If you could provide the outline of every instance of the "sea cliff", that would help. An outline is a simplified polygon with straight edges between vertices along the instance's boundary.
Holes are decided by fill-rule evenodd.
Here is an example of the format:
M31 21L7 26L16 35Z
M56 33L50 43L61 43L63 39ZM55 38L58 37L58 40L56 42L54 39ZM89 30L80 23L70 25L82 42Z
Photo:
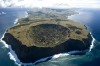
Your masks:
M61 20L59 21L52 19L54 20L40 20L37 22L32 22L20 24L14 26L8 29L4 36L3 40L9 45L11 45L12 49L12 51L13 49L21 62L26 63L35 62L40 59L43 58L57 54L62 53L63 53L71 51L78 50L80 51L89 49L89 48L91 44L92 38L89 32L85 26L81 24L75 22L71 20L63 20L65 21Z

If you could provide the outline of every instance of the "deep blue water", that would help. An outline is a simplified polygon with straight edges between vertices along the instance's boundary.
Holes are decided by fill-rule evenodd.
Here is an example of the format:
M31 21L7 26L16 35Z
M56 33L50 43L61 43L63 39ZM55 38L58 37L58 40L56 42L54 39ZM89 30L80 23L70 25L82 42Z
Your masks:
M79 55L74 56L76 55L74 55L62 56L58 58L49 60L49 61L37 64L36 66L100 66L100 42L99 44L100 40L100 9L83 9L78 11L82 12L80 13L82 14L77 14L70 17L69 18L77 22L79 22L85 24L88 28L90 32L91 32L93 36L96 40L95 42L94 40L94 46L90 52L87 52L87 54L81 56ZM0 15L0 39L6 30L7 29L15 24L14 23L14 22L16 18L20 18L25 16L25 9L0 9L0 13L3 12L7 13L5 14ZM13 60L10 60L9 55L8 56L9 49L5 48L2 42L0 42L0 66L17 66Z
M100 9L82 9L80 10L81 14L80 15L76 14L78 15L74 15L70 17L71 19L76 21L77 22L78 22L85 24L88 28L89 26L90 31L92 31L92 33L96 39L96 40L100 41Z
M24 17L26 13L25 12L25 8L24 10L20 9L0 9L0 14L1 12L0 17L0 38L1 38L5 31L9 28L14 25L15 19L19 18ZM18 66L13 62L15 61L10 60L9 55L8 56L9 49L5 48L2 42L0 42L0 66ZM5 12L7 14L2 14L2 12Z

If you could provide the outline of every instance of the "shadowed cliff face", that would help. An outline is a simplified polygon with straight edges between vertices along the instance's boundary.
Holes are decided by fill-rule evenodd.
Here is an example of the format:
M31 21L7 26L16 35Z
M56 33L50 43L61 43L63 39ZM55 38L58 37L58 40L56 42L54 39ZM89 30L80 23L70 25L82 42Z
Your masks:
M28 47L23 44L13 36L9 33L6 33L3 39L7 44L11 45L12 49L13 50L14 50L21 62L25 63L34 62L42 58L43 58L54 55L55 54L66 52L72 51L75 50L82 50L89 49L92 39L92 38L90 34L88 34L88 38L84 39L83 40L83 41L72 39L70 39L54 47L38 47L34 46Z

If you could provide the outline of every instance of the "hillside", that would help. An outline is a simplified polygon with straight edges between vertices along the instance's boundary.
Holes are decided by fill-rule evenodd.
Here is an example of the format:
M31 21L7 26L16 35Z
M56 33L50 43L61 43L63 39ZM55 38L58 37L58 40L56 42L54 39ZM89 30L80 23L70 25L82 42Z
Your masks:
M48 20L46 21L42 21L34 23L36 22L34 22L22 24L15 26L9 29L7 33L8 33L12 34L15 38L22 42L22 44L27 45L25 46L30 46L45 47L52 47L58 45L63 42L69 39L81 40L87 38L88 34L89 34L88 31L85 26L81 24L77 24L77 23L70 20L64 21L59 21L59 22L52 20Z
M56 10L56 12L53 8L52 14L50 13L47 17L46 13L47 15L49 11L44 12L44 10L40 12L38 11L32 13L37 15L28 14L30 15L26 18L19 19L17 24L16 24L12 27L7 30L4 36L3 40L9 45L11 45L12 50L14 50L16 54L17 55L19 60L24 63L36 62L36 61L46 57L61 53L63 53L76 50L83 51L88 50L91 44L92 38L89 32L85 26L85 25L78 23L68 19L67 18L66 16L62 14L62 12L67 13L61 10ZM54 16L51 15L56 15L57 17L57 18ZM59 17L58 15L59 13Z

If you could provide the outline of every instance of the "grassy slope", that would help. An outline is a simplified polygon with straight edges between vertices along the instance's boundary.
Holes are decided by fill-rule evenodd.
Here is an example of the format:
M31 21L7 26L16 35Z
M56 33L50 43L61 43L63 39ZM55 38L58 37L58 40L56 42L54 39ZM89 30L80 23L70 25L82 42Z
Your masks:
M45 8L41 9L35 9L31 12L32 11L28 12L29 16L27 18L23 18L18 20L18 24L17 24L9 29L8 32L8 33L12 34L15 38L22 42L22 44L26 45L27 46L31 46L46 47L51 47L61 44L63 42L68 40L69 39L81 40L81 42L83 38L87 38L87 36L89 33L84 25L71 21L73 20L68 20L66 16L70 15L75 14L75 11L71 9L52 9ZM46 27L40 26L42 24L54 24L55 26ZM35 28L32 28L33 27Z
M20 41L23 42L21 43L27 46L31 46L46 47L52 47L57 45L64 41L65 39L69 38L70 39L81 40L81 42L83 38L87 38L87 36L89 33L84 25L74 22L70 20L64 20L66 21L60 20L61 21L53 20L49 19L51 20L43 20L35 21L31 22L33 21L29 22L20 24L13 27L8 30L8 33L12 34L12 35ZM65 38L64 36L59 37L61 38L62 37L63 39L64 40L57 43L52 44L52 41L54 40L50 40L50 39L54 39L53 38L49 36L49 38L48 40L47 38L47 42L51 42L51 43L47 45L47 43L42 43L44 42L39 43L32 40L35 40L37 37L39 39L41 37L37 36L39 37L34 36L36 37L34 38L29 39L31 38L27 35L29 34L28 31L29 31L31 27L36 26L41 24L53 24L60 25L66 28L70 31L69 35L65 35ZM38 30L42 30L44 29L38 28ZM62 40L60 39L56 41ZM40 36L42 37L45 35ZM60 32L58 31L57 31L58 33ZM36 35L38 33L37 31ZM61 35L60 33L59 35Z

